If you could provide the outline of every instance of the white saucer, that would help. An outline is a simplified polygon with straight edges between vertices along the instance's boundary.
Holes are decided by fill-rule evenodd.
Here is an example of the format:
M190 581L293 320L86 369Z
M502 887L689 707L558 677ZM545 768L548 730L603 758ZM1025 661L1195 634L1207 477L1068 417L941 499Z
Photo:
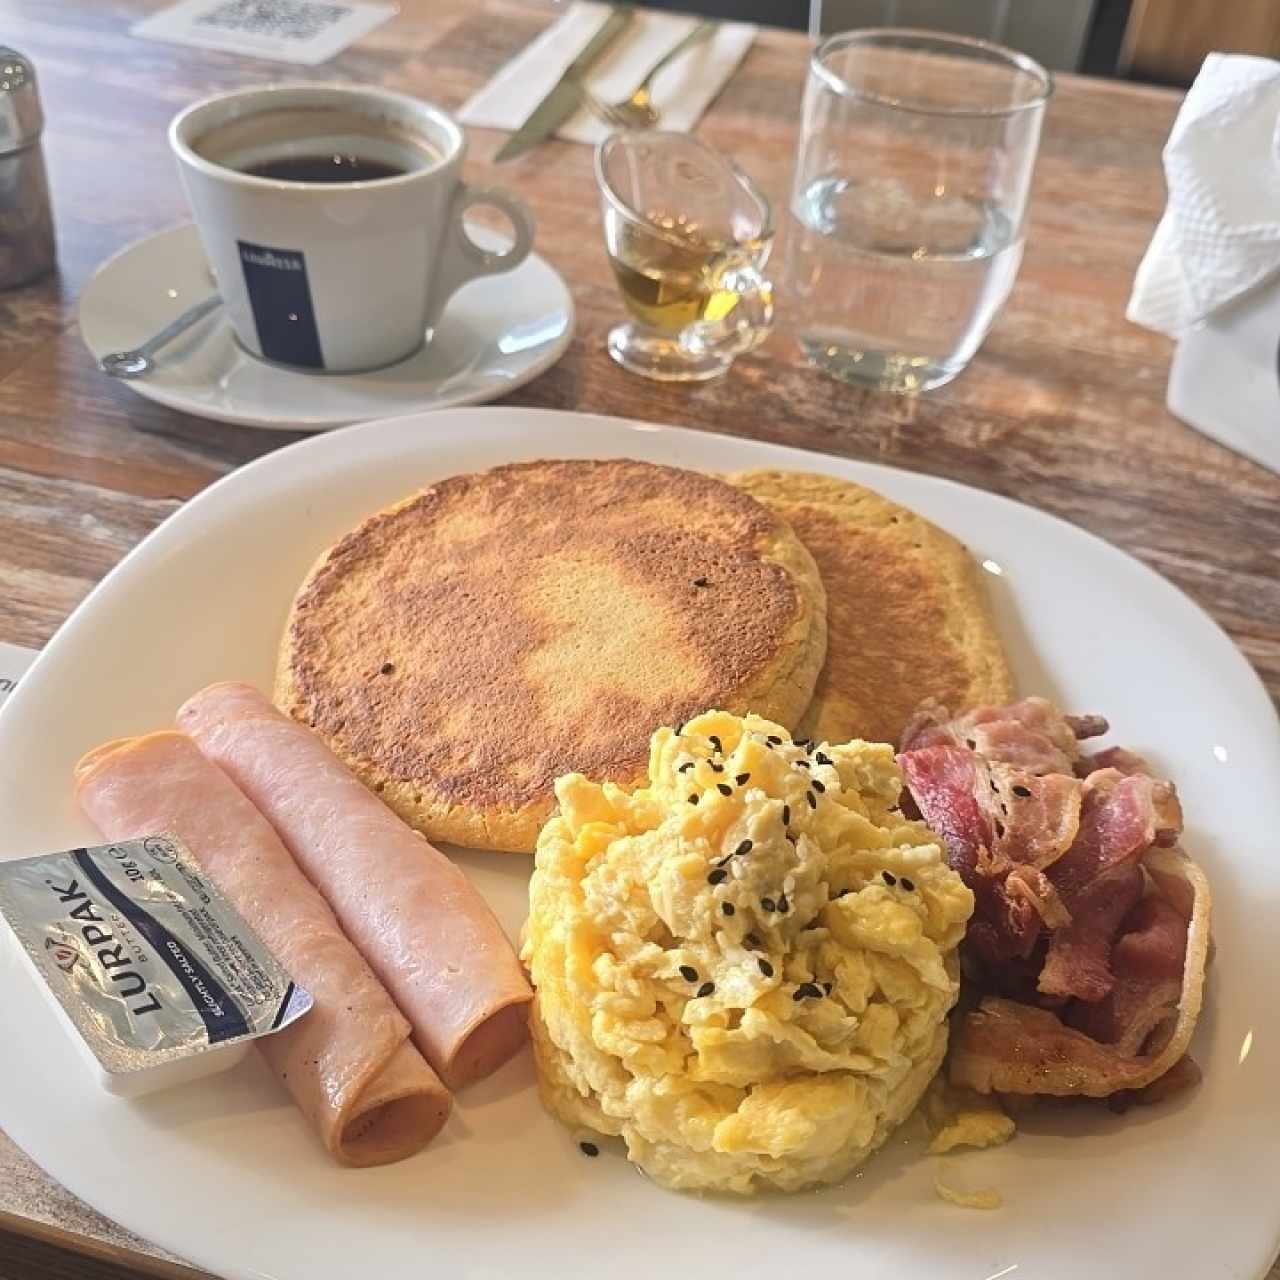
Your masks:
M283 430L321 430L360 421L492 400L526 383L553 365L568 347L574 326L574 304L564 279L541 256L535 253L509 274L481 278L463 287L449 302L433 342L397 365L364 374L305 374L264 363L246 354L235 342L224 312L217 311L157 353L154 371L127 384L147 399L203 417L247 426ZM95 358L140 344L214 289L194 225L188 224L149 236L124 249L100 267L81 295L79 318L82 336ZM484 248L504 248L506 242L496 233L474 225L468 231Z

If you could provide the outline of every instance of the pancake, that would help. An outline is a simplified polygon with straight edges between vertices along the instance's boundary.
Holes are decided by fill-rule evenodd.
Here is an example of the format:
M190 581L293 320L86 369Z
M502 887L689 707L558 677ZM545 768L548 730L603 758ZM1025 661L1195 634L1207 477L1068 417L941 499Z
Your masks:
M948 706L966 707L1012 700L1013 682L977 566L961 543L914 512L862 486L821 474L758 470L731 475L728 479L786 519L815 558L828 592L828 652L812 703L801 722L800 731L818 741L843 742L855 737L897 744L903 727L924 698L935 697Z
M320 558L297 595L281 642L275 694L279 707L315 729L336 753L403 818L430 838L471 846L532 853L539 829L554 807L553 780L570 771L630 786L645 778L650 734L660 724L680 723L710 706L793 724L807 707L826 650L825 593L814 561L785 521L724 481L703 474L627 460L531 462L450 478L370 517Z

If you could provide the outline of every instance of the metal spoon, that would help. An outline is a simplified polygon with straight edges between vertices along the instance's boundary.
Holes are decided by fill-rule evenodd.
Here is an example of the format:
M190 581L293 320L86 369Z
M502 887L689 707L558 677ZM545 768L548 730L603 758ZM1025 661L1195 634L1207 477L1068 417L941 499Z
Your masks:
M152 337L137 348L106 354L99 361L99 368L112 377L128 380L144 376L154 368L153 354L221 305L222 301L220 294L216 293L189 308Z

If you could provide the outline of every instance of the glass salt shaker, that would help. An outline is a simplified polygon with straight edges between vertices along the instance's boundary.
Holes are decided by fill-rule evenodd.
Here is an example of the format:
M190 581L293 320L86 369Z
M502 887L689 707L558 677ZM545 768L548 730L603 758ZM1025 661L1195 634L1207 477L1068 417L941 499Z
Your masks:
M29 282L53 269L55 258L55 243L46 173L40 140L44 122L33 68L29 60L10 47L0 45L0 290Z

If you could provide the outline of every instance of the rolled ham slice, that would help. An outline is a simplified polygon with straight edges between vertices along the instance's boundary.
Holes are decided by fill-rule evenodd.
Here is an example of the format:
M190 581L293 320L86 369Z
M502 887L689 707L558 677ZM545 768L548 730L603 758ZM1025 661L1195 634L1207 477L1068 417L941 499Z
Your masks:
M185 840L206 872L253 927L297 983L313 995L313 1009L293 1025L258 1041L258 1048L320 1136L325 1147L342 1165L369 1166L400 1160L423 1148L442 1127L452 1106L447 1090L410 1040L410 1024L343 931L328 905L297 867L272 827L223 771L205 757L188 737L172 731L110 742L86 755L75 769L79 801L86 814L109 841L168 831Z
M328 900L343 927L411 1021L415 1043L451 1088L460 1088L491 1073L525 1042L531 990L514 951L488 905L458 868L372 794L310 729L280 713L262 694L249 685L222 683L198 693L179 710L178 722L207 756L226 771L274 827L304 873Z

